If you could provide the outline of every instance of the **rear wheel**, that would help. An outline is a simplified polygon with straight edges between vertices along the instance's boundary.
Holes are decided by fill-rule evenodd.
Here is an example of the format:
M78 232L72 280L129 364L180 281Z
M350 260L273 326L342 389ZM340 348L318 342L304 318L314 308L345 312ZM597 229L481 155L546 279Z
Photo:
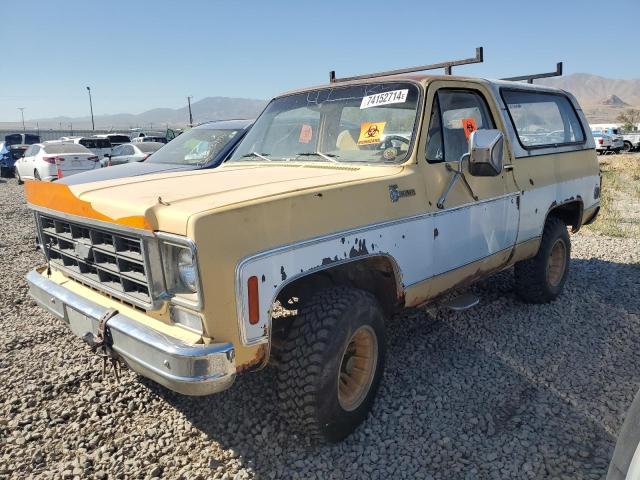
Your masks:
M626 141L625 140L624 145L622 150L626 153L628 153L632 151L633 150L633 146L630 141Z
M22 185L23 183L23 181L21 177L18 169L16 167L15 169L15 174L17 181L18 185Z
M538 252L535 257L516 263L514 269L517 294L525 301L531 303L547 303L555 299L562 291L568 275L570 258L570 241L565 222L554 216L550 216L547 220Z
M300 308L300 312L294 321L281 350L277 376L277 387L282 415L292 430L305 434L314 442L330 441L337 442L349 435L366 417L373 403L382 374L384 362L384 315L378 302L371 294L354 288L335 287L318 292Z
M35 180L36 180L40 181L41 179L39 172L36 168L34 171L34 176Z

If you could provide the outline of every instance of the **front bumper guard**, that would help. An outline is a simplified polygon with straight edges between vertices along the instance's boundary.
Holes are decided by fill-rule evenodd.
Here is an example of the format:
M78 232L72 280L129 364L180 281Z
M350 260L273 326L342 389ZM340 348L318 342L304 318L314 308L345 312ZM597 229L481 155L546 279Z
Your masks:
M108 326L112 340L111 348L123 359L132 370L174 391L187 395L207 395L225 390L233 384L236 372L234 347L231 343L205 344L191 345L165 335L122 314L118 314L109 319ZM75 335L82 338L88 333L97 334L99 320L108 308L91 301L48 279L36 270L31 270L26 277L31 295L38 304L68 324Z

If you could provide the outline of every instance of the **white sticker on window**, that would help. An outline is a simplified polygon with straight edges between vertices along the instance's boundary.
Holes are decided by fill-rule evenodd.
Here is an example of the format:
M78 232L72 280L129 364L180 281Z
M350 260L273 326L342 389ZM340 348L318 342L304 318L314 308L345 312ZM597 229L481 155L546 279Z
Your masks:
M407 101L408 89L403 89L401 90L396 90L372 95L363 97L361 104L360 109L364 109L377 106L398 103L403 103Z

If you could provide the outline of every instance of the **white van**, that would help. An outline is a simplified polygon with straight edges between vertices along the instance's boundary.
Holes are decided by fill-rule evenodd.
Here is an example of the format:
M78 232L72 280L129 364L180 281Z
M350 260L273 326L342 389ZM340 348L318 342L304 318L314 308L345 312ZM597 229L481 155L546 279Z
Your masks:
M109 138L89 137L61 137L60 141L64 143L73 143L82 145L88 149L101 159L105 158L105 155L111 155L112 151L112 145Z

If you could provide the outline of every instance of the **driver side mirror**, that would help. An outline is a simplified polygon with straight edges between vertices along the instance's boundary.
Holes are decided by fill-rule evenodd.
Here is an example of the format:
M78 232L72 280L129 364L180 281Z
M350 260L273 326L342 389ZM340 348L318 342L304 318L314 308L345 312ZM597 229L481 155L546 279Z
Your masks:
M503 159L504 137L500 130L492 129L484 129L472 132L469 142L469 173L474 176L496 176L501 173L503 166Z

